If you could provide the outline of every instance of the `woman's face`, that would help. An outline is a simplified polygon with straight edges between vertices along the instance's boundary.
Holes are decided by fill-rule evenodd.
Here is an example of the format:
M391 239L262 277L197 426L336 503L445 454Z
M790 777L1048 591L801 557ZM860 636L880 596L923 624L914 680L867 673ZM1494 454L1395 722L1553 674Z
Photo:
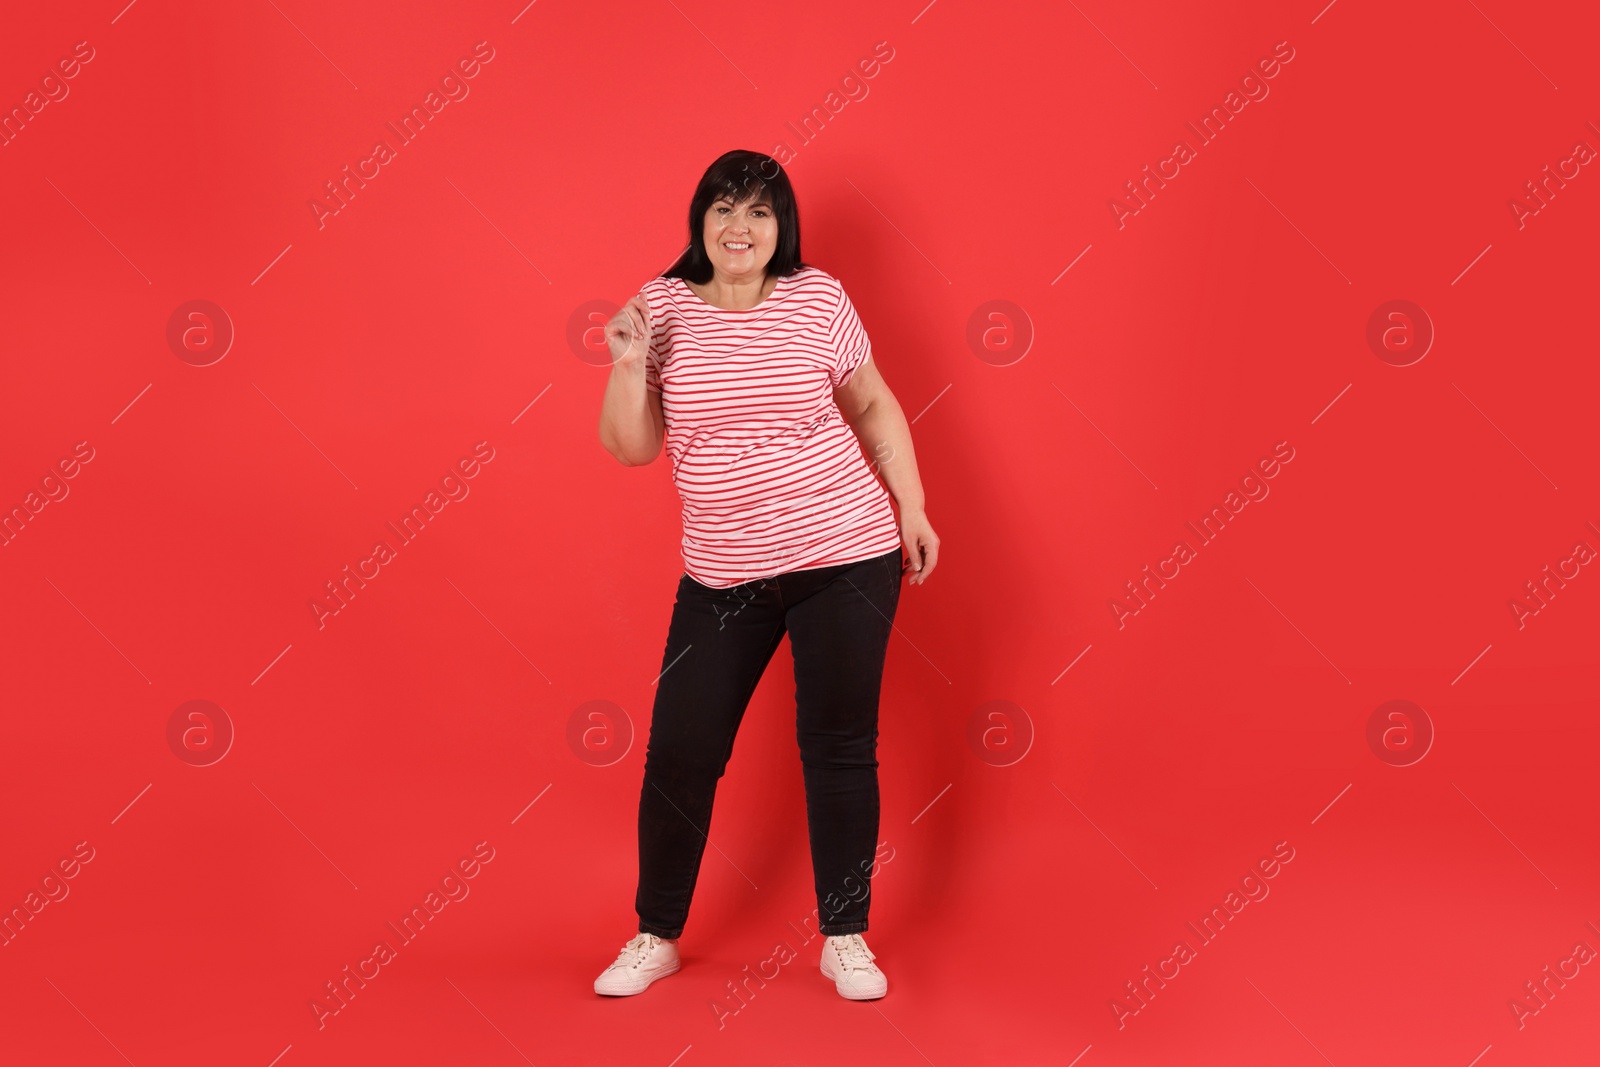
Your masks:
M709 207L704 218L703 239L708 256L718 274L741 280L764 276L767 265L775 250L778 233L778 224L772 206L763 192L737 206L728 198L719 198Z

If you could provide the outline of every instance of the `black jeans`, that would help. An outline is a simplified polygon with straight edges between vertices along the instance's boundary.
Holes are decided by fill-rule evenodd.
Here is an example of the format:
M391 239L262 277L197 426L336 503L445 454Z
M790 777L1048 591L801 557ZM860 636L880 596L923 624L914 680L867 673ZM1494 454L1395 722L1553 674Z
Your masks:
M680 580L653 708L638 818L639 878L636 900L640 931L671 939L681 935L708 838L714 798L748 702L785 633L789 633L795 669L797 724L820 933L831 935L866 932L879 817L877 766L878 707L884 662L902 581L902 552L899 548L856 563L793 571L720 590L703 585L685 573Z

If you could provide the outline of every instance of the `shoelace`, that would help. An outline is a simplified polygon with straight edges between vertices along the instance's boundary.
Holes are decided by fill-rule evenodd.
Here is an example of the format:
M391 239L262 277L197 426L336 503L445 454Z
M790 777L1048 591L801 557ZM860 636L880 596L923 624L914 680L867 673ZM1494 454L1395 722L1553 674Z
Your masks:
M831 944L843 967L847 969L869 970L875 967L871 961L876 957L867 947L863 939L857 933L834 939Z
M639 966L644 960L659 939L653 935L641 932L627 942L616 960L612 965L611 969L622 967L631 969Z

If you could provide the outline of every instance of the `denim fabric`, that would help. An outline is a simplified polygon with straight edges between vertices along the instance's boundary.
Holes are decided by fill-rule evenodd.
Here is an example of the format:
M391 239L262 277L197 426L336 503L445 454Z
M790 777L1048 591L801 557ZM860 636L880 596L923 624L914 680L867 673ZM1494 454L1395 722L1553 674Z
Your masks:
M714 796L750 698L786 632L789 636L795 671L796 715L820 933L831 935L866 932L879 819L876 747L879 699L885 656L902 584L902 551L898 548L855 563L792 571L722 590L705 586L685 573L678 584L652 715L638 818L639 878L636 900L640 931L671 939L681 935L708 839Z

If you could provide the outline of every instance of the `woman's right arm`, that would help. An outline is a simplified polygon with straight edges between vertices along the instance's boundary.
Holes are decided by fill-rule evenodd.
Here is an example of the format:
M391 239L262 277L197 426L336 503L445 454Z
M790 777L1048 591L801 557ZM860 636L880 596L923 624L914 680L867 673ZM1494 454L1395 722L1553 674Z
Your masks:
M648 390L646 383L646 358L650 337L650 310L643 294L631 298L607 324L605 334L613 359L613 368L605 390L599 424L599 435L603 447L625 466L646 465L660 454L665 434L665 422L659 393Z

